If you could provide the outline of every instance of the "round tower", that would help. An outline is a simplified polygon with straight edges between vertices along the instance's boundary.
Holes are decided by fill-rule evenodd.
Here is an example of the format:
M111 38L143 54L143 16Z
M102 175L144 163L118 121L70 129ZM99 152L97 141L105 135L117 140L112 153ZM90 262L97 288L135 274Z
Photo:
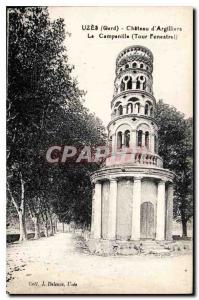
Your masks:
M158 155L158 127L154 119L154 112L156 101L153 95L153 79L152 75L153 69L153 56L150 50L145 47L139 46L131 46L121 51L116 60L116 76L114 84L114 92L113 99L111 102L111 120L108 126L108 136L112 151L111 157L107 159L106 165L117 164L121 163L118 158L119 152L124 152L124 147L126 151L126 156L125 161L129 163L135 163L137 162L162 167L162 160Z
M106 159L105 166L92 174L91 179L94 185L93 194L91 231L91 235L96 244L105 240L118 242L123 241L127 242L138 241L141 239L164 240L172 240L173 200L173 192L172 183L174 174L170 171L163 168L163 163L161 158L158 154L158 126L154 117L154 112L156 101L153 92L153 55L151 51L145 47L141 46L130 46L121 51L116 60L116 65L114 87L114 94L111 103L111 120L108 126L108 139L110 150L109 154Z

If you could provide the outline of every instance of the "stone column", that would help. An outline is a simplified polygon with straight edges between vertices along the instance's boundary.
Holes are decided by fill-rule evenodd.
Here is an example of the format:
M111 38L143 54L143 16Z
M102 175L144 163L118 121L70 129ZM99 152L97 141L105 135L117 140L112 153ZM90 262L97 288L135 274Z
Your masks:
M110 183L109 200L109 206L108 223L108 239L114 240L116 237L116 222L117 204L117 180L115 179L110 179Z
M150 134L150 150L153 154L155 152L154 149L154 134L152 134L154 133Z
M127 105L123 105L123 114L127 114L128 113L127 110Z
M157 204L157 215L156 232L156 240L165 240L165 181L161 180L160 182L159 180L158 187Z
M122 131L122 148L124 145L124 133Z
M141 197L141 177L134 177L133 193L133 197L132 214L132 223L131 236L131 240L139 240L140 238L140 215Z
M92 207L91 222L91 236L94 237L94 212L95 206L94 208L95 202L94 200L95 200L94 196L95 192L93 187L92 194Z
M136 81L132 81L132 90L136 90Z
M136 149L137 135L136 130L132 130L130 142L131 143L130 146L134 153L135 153Z
M140 113L141 115L145 115L145 106L144 105L140 105Z
M145 142L145 132L143 132L142 135L142 149L146 149Z
M167 212L166 229L166 240L172 240L172 231L173 215L173 184L171 183L170 182L168 186L167 203Z
M93 209L94 207L93 216L93 237L97 239L101 238L101 184L100 182L96 182L95 185L94 197L93 202Z
M116 136L115 132L112 136L112 153L115 153L116 149Z

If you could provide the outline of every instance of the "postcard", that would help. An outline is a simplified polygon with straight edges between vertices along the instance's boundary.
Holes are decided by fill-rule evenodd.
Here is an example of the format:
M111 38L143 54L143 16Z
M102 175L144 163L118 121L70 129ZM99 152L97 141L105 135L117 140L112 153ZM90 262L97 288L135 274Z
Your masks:
M193 174L193 7L156 7L152 6L106 7L61 7L17 6L7 8L7 223L7 294L135 294L140 295L193 294Z

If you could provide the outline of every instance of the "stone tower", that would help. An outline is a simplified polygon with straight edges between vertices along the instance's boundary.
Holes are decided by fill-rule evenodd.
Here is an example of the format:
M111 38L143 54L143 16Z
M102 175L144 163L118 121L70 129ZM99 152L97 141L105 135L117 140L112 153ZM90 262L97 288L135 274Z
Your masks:
M154 112L156 101L153 92L153 55L151 51L145 47L141 46L130 46L121 51L116 60L116 64L114 88L114 94L111 103L111 120L108 126L108 142L111 147L111 151L106 159L105 167L92 174L91 179L95 186L93 194L91 236L95 239L109 240L136 241L141 239L172 240L173 200L173 190L172 185L173 173L163 168L163 163L161 158L158 154L158 125L154 117Z

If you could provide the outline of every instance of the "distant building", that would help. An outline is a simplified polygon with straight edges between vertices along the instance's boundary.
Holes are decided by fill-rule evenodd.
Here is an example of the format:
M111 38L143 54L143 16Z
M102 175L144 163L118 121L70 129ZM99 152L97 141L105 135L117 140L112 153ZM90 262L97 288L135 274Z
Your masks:
M158 125L154 118L154 111L156 103L153 93L153 56L150 50L142 46L130 46L119 53L116 62L116 76L114 84L115 88L111 106L112 111L110 123L108 125L108 139L112 149L111 154L107 157L105 167L92 174L91 178L95 186L93 194L91 235L94 239L117 240L131 240L136 241L142 239L171 240L172 236L173 202L173 189L172 185L173 173L163 168L163 163L162 159L158 154Z

